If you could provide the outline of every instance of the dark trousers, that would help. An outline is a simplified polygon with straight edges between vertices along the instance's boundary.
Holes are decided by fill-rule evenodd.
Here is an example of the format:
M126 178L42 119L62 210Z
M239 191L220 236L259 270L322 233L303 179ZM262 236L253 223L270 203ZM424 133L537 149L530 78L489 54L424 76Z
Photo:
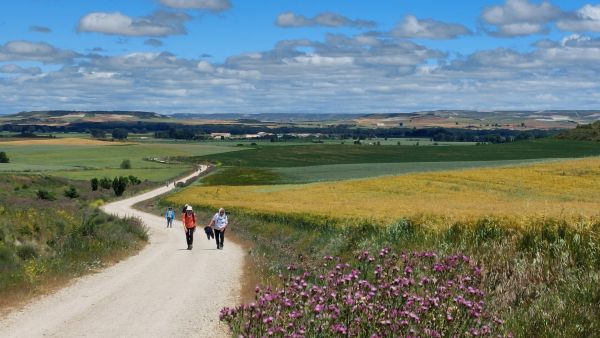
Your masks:
M186 231L186 240L188 245L192 245L193 243L193 235L196 228L194 227L192 228L186 228L185 233Z
M223 246L224 238L224 231L218 230L219 229L214 229L214 233L216 242L218 247L222 247Z
M174 218L167 218L167 227L172 227L173 219Z

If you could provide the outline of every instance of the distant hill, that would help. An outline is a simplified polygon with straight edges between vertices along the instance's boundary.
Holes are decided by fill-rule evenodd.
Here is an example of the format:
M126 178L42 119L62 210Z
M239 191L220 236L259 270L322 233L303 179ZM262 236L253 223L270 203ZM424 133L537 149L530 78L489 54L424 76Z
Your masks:
M590 124L580 125L573 129L563 132L556 137L562 139L574 140L589 141L600 141L600 120Z
M600 118L600 110L558 110L536 111L483 111L461 110L438 110L436 111L423 111L407 113L368 114L355 119L358 125L368 127L389 127L432 128L436 127L447 128L475 129L473 130L490 129L532 130L533 129L550 130L571 129L580 124L592 123Z
M79 122L112 122L121 121L119 122L146 120L155 120L168 118L168 116L152 112L136 111L78 111L56 110L48 111L35 111L21 112L11 115L2 116L2 121L6 123L36 125L66 125Z

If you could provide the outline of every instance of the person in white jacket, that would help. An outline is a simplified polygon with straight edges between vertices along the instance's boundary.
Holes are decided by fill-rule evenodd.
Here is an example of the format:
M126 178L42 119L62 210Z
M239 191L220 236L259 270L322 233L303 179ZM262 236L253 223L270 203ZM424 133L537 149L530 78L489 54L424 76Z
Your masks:
M228 218L224 208L220 208L218 212L214 215L209 225L214 231L214 235L216 240L217 245L217 249L223 249L224 238L224 234L228 226Z

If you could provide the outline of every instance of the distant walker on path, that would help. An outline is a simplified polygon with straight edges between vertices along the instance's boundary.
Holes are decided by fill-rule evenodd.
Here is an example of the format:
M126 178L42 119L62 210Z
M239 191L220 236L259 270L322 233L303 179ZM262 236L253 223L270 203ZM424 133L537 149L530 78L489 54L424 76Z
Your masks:
M192 251L193 243L193 235L196 228L196 217L193 211L192 206L187 206L184 213L182 215L182 220L186 236L187 245L188 245L187 249Z
M172 207L168 207L167 211L166 211L165 215L167 222L167 228L172 228L173 219L175 218L175 212Z
M214 229L214 233L217 245L217 249L223 249L224 239L224 234L227 228L228 224L228 218L224 208L220 208L218 212L214 215L209 225L210 227Z

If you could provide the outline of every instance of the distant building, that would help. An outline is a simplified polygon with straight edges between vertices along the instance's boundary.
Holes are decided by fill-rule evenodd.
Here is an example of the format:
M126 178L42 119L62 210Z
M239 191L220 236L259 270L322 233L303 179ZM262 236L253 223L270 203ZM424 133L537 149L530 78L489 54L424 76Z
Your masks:
M211 138L216 139L221 139L219 140L227 139L231 138L231 133L212 133L210 134Z
M269 136L273 136L275 134L271 133L264 132L260 132L256 134L246 134L245 137L247 139L255 139L264 138Z

